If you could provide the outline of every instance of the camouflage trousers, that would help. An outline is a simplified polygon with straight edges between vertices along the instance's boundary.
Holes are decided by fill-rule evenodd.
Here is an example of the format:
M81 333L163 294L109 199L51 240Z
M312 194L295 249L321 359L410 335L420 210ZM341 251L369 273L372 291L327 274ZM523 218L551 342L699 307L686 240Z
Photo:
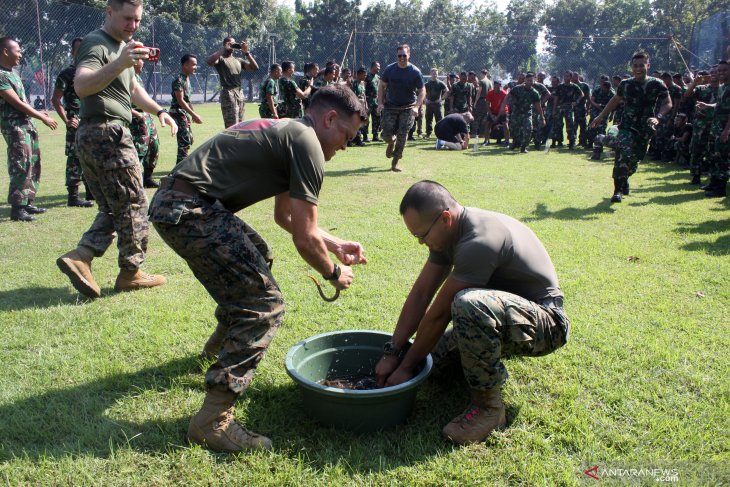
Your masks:
M225 129L244 120L245 104L241 87L237 88L221 88L220 95L220 101Z
M576 137L576 128L574 120L573 108L570 104L558 106L553 120L552 133L552 138L553 140L562 142L564 139L563 134L564 126L567 132L569 142L574 144Z
M67 155L65 177L65 185L70 188L77 187L79 186L83 179L83 174L78 156L76 154L76 135L77 129L72 127L66 127L65 155Z
M8 204L15 206L25 206L34 200L40 183L41 173L41 157L38 139L38 133L31 121L20 125L3 124L0 128L7 145L7 163L9 178Z
M711 129L709 125L696 123L693 124L693 131L690 143L690 173L694 176L700 176L703 171L709 171L709 161L710 151L709 142Z
M150 205L150 219L161 237L188 265L193 273L217 304L215 318L227 331L218 358L207 370L205 380L207 387L228 390L242 395L252 380L257 368L280 325L284 314L284 300L270 269L272 254L271 249L255 230L217 202L206 200L170 189L172 178L164 178Z
M368 99L368 111L370 116L370 120L365 122L365 126L366 132L369 125L371 128L371 133L373 138L378 136L381 130L381 117L377 110L377 100L373 99L372 100Z
M606 135L608 121L606 116L601 122L598 127L594 128L588 128L587 133L587 143L591 145L594 141L597 135ZM590 120L591 122L600 114L600 110L595 110L595 109L591 111L591 116Z
M720 139L720 135L722 131L721 127L715 126L711 135L711 139L714 139L714 144L710 158L709 174L711 178L723 181L728 181L730 178L730 137L724 144Z
M473 114L474 115L474 119L470 126L470 136L475 137L482 136L490 111L489 105L485 98L482 97L476 101Z
M178 163L188 156L190 149L194 142L191 122L187 115L181 112L176 111L169 113L178 126L177 136L177 148L176 165Z
M139 161L143 168L150 172L154 171L158 161L159 155L159 139L156 127L150 114L144 113L144 122L134 117L130 127L130 132L133 138L135 148L136 148Z
M409 132L409 137L413 137L413 134L416 133L420 136L422 134L423 120L423 106L418 111L418 115L415 117L414 122Z
M416 119L412 114L410 108L404 109L399 109L385 108L382 113L380 122L381 124L383 139L387 142L391 140L395 135L395 143L393 157L398 159L402 158L408 134Z
M649 141L652 135L651 133L641 133L625 129L620 129L617 138L616 154L612 176L615 179L627 179L637 171L639 162L643 160L646 154Z
M272 118L275 116L274 115L269 106L266 100L264 100L259 104L258 109L260 118L265 119Z
M139 161L130 131L119 122L95 123L82 122L77 131L76 149L87 185L96 199L98 207L98 212L91 226L82 237L78 244L92 250L96 257L102 256L117 236L119 253L118 264L121 269L135 270L144 262L148 240L149 226L147 216L147 199L143 186Z
M512 112L510 118L510 131L515 147L526 147L529 143L532 137L533 123L532 115L529 113L520 113Z
M430 103L426 102L425 105L425 113L426 135L429 136L433 133L433 129L434 125L440 121L443 117L442 112L442 105L439 103Z
M666 120L668 121L661 122L657 128L656 134L655 145L654 147L656 156L660 158L670 158L673 151L673 147L671 142L671 138L674 125L672 120Z
M577 105L574 110L574 123L575 129L574 140L576 133L578 136L578 140L581 145L585 145L587 142L587 112L584 106Z
M553 303L542 305L507 292L484 289L466 289L457 293L452 304L452 328L444 333L432 352L435 373L440 376L444 370L454 370L456 364L460 364L465 378L471 388L482 390L502 386L509 376L501 358L516 356L541 356L546 355L565 345L568 340L570 323L562 308L562 300L556 299Z

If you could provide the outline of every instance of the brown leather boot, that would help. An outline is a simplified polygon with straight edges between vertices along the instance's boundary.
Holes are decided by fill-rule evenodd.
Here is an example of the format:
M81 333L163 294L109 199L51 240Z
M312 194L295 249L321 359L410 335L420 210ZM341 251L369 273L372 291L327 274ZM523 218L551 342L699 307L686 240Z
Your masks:
M115 283L114 290L118 292L131 291L159 286L164 284L167 282L165 277L161 275L150 275L143 272L140 269L132 270L121 269Z
M232 392L213 389L208 391L201 409L192 418L189 425L187 436L189 441L201 445L218 452L234 452L251 449L272 449L271 440L265 436L259 435L244 428L233 419L233 406L237 396Z
M209 360L217 358L222 346L222 343L227 334L228 327L219 322L217 327L206 342L200 355L200 358L204 360Z
M101 295L99 286L96 282L91 272L91 262L94 256L92 251L86 247L78 246L77 248L59 257L56 262L60 270L69 277L74 288L82 294L90 298L99 298Z
M501 397L501 391L499 387L486 390L480 390L472 389L472 396L471 403L463 413L455 418L443 428L442 433L443 437L456 444L465 445L484 441L493 430L503 428L506 424L506 410Z

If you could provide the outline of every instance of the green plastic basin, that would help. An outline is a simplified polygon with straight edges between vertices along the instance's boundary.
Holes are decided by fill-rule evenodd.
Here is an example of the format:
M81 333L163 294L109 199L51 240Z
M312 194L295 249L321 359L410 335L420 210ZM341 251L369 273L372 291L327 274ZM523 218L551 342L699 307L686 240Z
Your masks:
M323 380L352 375L373 373L376 364L382 356L383 345L392 338L390 333L367 330L346 330L317 335L301 341L288 350L285 362L287 372L295 383L300 386L305 411L320 423L357 432L368 432L391 428L405 422L413 408L418 387L431 372L432 360L430 354L417 369L416 375L410 380L397 386L368 390L348 390L325 386L319 383Z

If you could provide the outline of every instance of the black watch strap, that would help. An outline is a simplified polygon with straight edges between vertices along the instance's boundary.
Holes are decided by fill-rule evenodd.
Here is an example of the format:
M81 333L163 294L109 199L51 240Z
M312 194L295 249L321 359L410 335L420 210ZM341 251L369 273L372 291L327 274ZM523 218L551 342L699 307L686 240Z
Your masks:
M330 281L338 280L341 274L341 270L339 266L335 263L334 265L333 272L329 275L327 276L323 275L323 279Z
M161 108L156 114L156 115L159 119L159 116L163 113L168 113L168 112L165 108Z

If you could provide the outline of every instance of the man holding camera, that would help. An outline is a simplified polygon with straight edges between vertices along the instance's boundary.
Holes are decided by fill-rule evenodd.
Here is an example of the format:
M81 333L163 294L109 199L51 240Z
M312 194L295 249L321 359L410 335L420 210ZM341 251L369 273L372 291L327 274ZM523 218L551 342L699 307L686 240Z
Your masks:
M219 76L221 86L220 100L225 129L243 120L244 116L245 104L241 87L241 71L256 71L259 67L251 53L247 42L236 43L234 37L226 37L223 42L223 47L206 58L206 63L215 69ZM240 50L246 58L240 59L234 56L234 50Z
M70 279L74 287L81 293L90 298L100 298L100 289L91 272L92 258L102 256L117 236L118 240L120 272L115 283L115 291L127 291L158 286L167 282L163 276L146 274L139 269L145 259L148 237L147 199L143 186L139 160L129 128L132 118L131 107L133 103L143 111L157 114L162 127L170 126L172 136L177 132L177 126L168 113L155 102L135 80L134 63L148 58L150 49L131 39L139 27L142 14L142 0L107 0L105 19L103 27L88 34L79 47L75 80L75 89L80 99L80 123L77 130L76 149L87 182L97 201L99 211L92 225L79 242L77 247L57 259L57 265Z

